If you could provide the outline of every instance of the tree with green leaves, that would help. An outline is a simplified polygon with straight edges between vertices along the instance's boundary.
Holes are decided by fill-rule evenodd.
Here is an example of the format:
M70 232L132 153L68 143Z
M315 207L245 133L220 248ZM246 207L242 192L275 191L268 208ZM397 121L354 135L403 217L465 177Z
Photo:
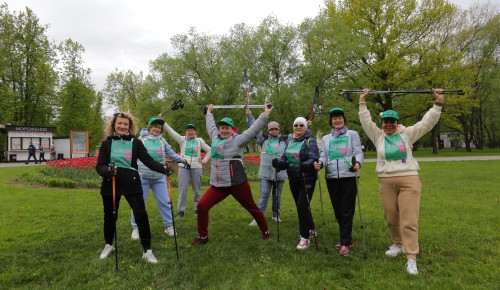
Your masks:
M57 134L61 136L69 136L71 130L89 130L89 134L91 138L90 143L93 147L101 140L103 128L99 128L94 125L99 124L104 124L101 118L102 104L102 99L96 98L96 94L90 81L90 69L83 67L82 55L85 51L82 45L70 39L69 39L58 46L62 61L62 70L60 74L62 86L59 91L58 98L59 112L57 126Z
M16 14L9 12L7 4L0 4L0 89L3 99L0 105L0 112L4 112L3 121L21 125L49 125L54 116L51 106L57 83L57 73L55 69L57 62L54 44L49 42L46 35L47 25L42 25L31 9L26 7L26 11Z

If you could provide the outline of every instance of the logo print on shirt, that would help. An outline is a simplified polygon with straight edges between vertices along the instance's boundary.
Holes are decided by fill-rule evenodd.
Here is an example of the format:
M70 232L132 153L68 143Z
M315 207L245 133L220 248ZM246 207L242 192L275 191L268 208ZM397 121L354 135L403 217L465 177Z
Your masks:
M347 154L347 145L342 145L342 147L340 149L340 153L344 156L348 155Z
M199 147L198 146L194 146L193 149L194 152L199 152Z
M218 145L217 149L219 153L222 153L223 151L224 144L219 144L221 145Z
M125 150L123 153L126 160L130 161L132 157L132 151L130 150Z
M397 145L400 151L405 152L406 152L406 148L403 141L401 141L397 143Z

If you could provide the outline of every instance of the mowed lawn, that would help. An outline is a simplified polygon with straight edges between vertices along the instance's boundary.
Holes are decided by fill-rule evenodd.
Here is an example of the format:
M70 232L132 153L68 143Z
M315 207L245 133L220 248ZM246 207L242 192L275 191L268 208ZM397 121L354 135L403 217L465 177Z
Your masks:
M230 196L211 210L209 228L210 243L202 246L191 246L190 241L197 236L196 218L192 210L192 194L188 199L188 210L184 218L175 220L178 233L179 260L176 259L174 239L163 234L163 225L153 197L147 203L153 238L153 250L160 263L155 265L147 264L141 259L142 249L139 242L131 240L130 209L126 202L121 203L118 225L119 269L116 273L114 255L105 260L98 259L104 244L102 230L102 205L99 190L46 188L17 183L15 179L25 171L38 170L35 166L0 168L0 289L174 289L448 289L498 289L500 282L500 210L500 161L453 161L449 162L420 162L423 184L420 215L420 254L418 258L419 276L410 276L405 272L403 256L392 259L385 257L384 252L391 243L384 220L373 163L366 163L361 173L360 188L362 221L365 233L361 229L358 208L355 216L353 232L356 244L348 258L339 256L333 246L338 240L338 230L324 180L322 180L322 200L318 185L311 203L319 236L307 251L297 251L295 247L299 239L297 215L287 183L283 194L280 239L278 243L276 224L271 222L269 205L266 215L272 235L270 241L262 241L259 228L247 226L253 218ZM252 183L254 198L258 200L258 183ZM177 189L173 189L174 205L177 201Z

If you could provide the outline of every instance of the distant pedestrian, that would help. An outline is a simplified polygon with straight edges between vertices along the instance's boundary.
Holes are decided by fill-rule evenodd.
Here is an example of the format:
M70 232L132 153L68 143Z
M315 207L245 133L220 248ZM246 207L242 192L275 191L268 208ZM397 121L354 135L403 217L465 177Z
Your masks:
M50 161L56 160L56 148L53 142L50 147Z
M41 163L43 159L44 162L48 162L47 161L44 157L45 152L44 151L45 148L44 147L42 144L40 144L39 149L39 162Z
M28 148L28 158L25 164L29 164L29 160L30 160L32 156L35 161L35 164L38 164L38 161L36 157L36 148L31 141L30 144Z

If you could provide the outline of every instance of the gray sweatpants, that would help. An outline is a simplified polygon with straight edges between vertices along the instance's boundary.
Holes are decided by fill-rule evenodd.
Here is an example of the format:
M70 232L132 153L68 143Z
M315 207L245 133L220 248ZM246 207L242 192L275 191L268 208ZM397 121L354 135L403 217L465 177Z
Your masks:
M193 190L194 202L194 210L197 210L197 204L201 197L200 191L202 182L202 168L197 168L187 169L179 166L178 177L179 190L178 205L178 211L185 211L186 207L187 194L188 190L188 185L191 184Z

